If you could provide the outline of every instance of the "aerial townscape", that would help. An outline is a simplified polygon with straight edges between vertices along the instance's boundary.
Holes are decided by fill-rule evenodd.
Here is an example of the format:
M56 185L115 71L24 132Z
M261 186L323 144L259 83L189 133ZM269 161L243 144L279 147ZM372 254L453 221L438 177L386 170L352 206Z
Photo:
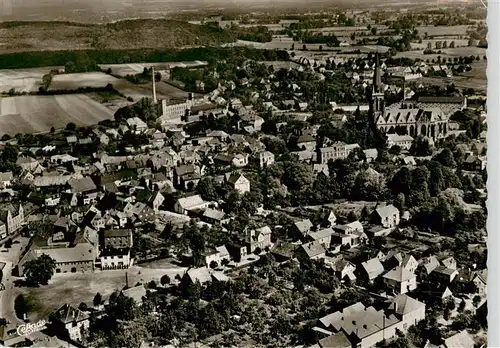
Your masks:
M358 0L355 5L328 3L222 8L222 5L161 13L155 1L132 1L126 14L103 7L99 14L73 9L49 19L48 0L41 11L22 18L13 6L0 24L0 346L9 347L209 348L214 347L367 348L478 348L487 346L487 282L486 9L474 3L455 1L399 3Z

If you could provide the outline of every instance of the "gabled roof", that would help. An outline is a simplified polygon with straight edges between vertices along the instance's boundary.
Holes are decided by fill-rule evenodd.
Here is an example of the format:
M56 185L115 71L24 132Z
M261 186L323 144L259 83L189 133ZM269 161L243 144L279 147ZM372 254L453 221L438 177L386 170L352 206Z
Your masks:
M420 309L425 306L425 304L414 299L405 294L395 296L392 301L390 307L397 314L401 315L405 315L411 313Z
M136 303L142 303L142 298L147 295L146 294L146 290L143 284L136 286L128 289L122 290L122 294L125 296L132 298Z
M325 253L326 251L322 244L317 241L315 241L308 243L304 244L300 247L306 254L309 258L313 258L314 257Z
M204 201L201 197L200 195L196 195L192 196L180 198L179 198L178 202L180 206L184 209L188 209L192 207L200 205L204 203Z
M74 307L68 304L65 304L55 312L53 313L55 318L59 319L59 320L65 324L73 322L78 322L89 319L89 315Z
M376 209L377 214L382 218L389 217L399 213L399 210L391 204L390 204Z
M404 268L398 266L384 275L383 278L393 280L399 282L403 282L407 280L415 278L416 276L415 274Z
M308 232L313 226L313 225L309 219L304 219L306 220L299 221L294 223L294 226L302 233Z
M464 330L444 340L445 347L448 348L472 348L476 345L473 339L470 335L466 330Z
M377 258L373 258L362 263L362 266L367 274L368 274L369 279L372 280L374 279L384 272L384 268L379 259Z

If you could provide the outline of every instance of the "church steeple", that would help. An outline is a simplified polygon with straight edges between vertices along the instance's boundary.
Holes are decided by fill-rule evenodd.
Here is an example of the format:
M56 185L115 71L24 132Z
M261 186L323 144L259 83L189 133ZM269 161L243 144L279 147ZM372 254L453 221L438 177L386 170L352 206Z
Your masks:
M375 66L373 78L373 92L378 93L381 91L381 77L380 66L379 55L377 51L375 54Z
M381 72L379 55L377 51L375 54L375 67L373 76L373 80L371 98L370 104L371 110L373 117L373 122L375 123L379 115L383 114L384 110L384 93L381 80Z

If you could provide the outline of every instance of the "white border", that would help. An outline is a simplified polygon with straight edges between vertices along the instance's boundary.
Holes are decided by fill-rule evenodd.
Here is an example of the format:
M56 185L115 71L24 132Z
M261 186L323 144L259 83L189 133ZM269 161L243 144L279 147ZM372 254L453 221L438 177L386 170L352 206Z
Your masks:
M487 222L488 236L488 325L488 347L500 347L500 300L498 296L500 279L500 237L498 229L500 225L500 176L498 164L498 159L500 155L500 98L499 94L500 88L500 58L499 54L500 36L500 2L496 0L489 0L487 22L488 27L487 74L488 81L487 92L487 112L488 132L487 136L489 161L487 166L488 176L488 218Z

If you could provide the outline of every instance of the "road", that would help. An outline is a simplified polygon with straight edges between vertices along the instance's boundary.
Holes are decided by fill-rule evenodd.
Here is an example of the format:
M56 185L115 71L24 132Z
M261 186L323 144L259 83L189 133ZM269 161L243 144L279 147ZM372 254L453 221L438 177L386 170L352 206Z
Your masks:
M6 264L3 270L3 277L2 282L5 286L5 290L0 291L0 317L5 319L13 325L16 326L23 322L16 317L14 309L14 301L18 292L13 283L17 278L12 276L12 269L18 261L21 253L29 241L28 238L19 237L19 238L14 239L20 243L13 244L11 248L6 251L0 252L0 262L4 262ZM2 246L1 250L5 250Z

